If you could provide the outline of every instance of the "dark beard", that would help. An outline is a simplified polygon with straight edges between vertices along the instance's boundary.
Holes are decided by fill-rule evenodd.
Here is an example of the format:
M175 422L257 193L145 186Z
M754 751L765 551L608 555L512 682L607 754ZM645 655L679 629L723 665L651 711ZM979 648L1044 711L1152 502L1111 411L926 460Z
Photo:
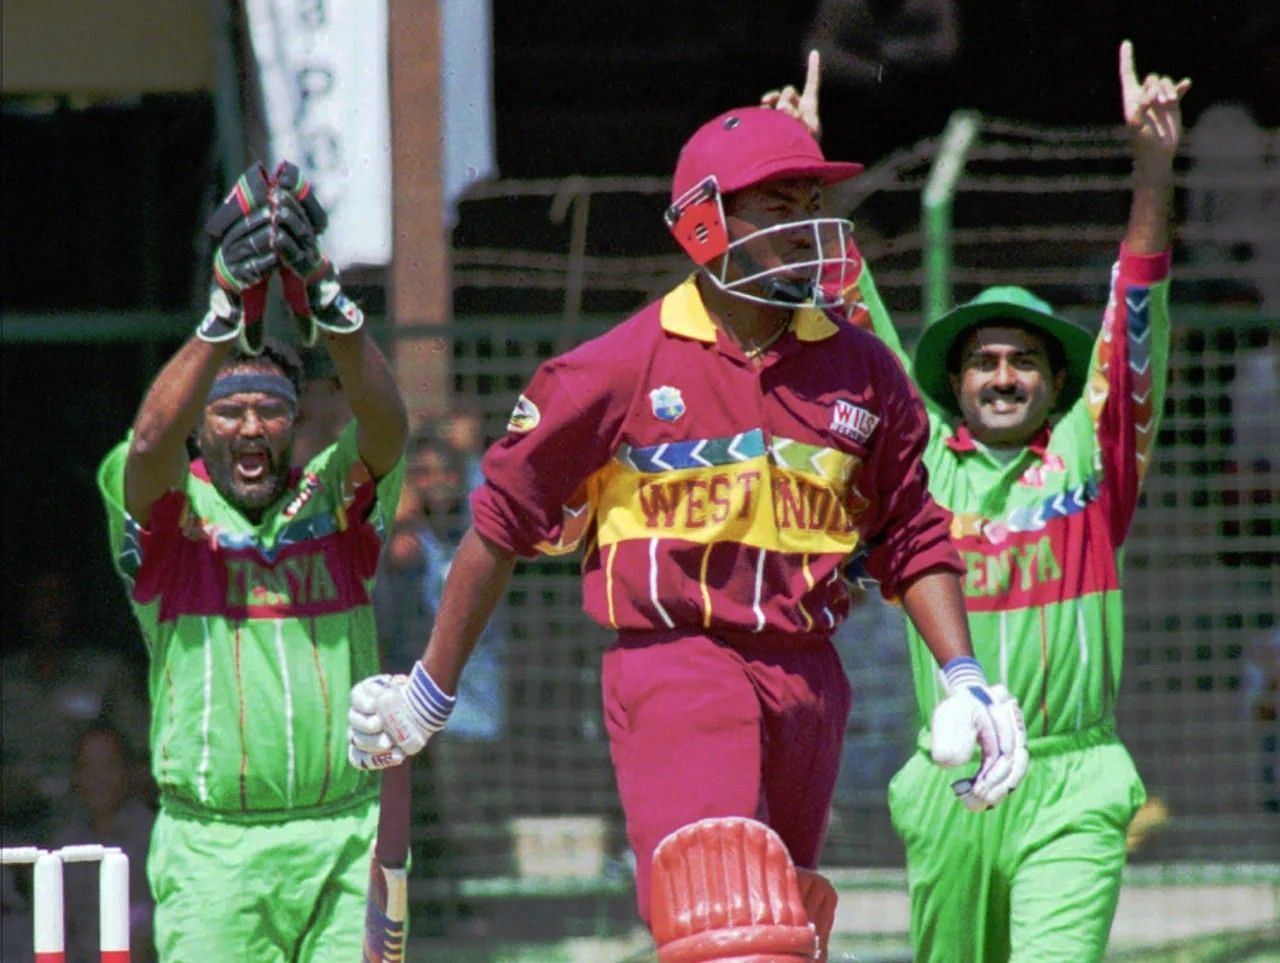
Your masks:
M268 462L264 484L245 491L236 481L233 467L234 453L232 449L219 450L215 458L205 457L205 463L211 482L223 499L255 523L264 512L279 500L287 489L293 447L290 443L277 460L269 450L264 452Z

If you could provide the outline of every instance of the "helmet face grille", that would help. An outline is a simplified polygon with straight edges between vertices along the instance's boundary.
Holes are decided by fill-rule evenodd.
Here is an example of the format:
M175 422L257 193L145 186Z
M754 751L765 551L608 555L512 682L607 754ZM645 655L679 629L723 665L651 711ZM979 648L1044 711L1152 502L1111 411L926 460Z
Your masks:
M712 175L676 198L663 215L669 229L693 261L725 292L754 302L777 306L835 307L844 303L845 293L855 285L863 267L852 236L852 222L836 218L815 218L770 226L731 241L718 182ZM731 270L739 276L730 279Z
M823 308L843 305L848 292L856 285L862 271L862 260L854 242L851 221L835 218L818 218L781 224L755 231L726 245L726 254L716 271L703 265L713 282L725 292L752 302L785 307L809 306ZM777 253L778 241L785 238L788 242L780 246L793 252L784 257ZM728 276L736 268L737 277Z

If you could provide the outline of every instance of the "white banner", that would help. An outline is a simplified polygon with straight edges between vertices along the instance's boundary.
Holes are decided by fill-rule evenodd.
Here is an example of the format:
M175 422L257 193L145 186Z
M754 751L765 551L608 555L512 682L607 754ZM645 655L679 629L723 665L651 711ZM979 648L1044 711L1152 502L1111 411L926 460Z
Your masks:
M325 252L339 268L355 265L384 266L391 257L391 166L388 77L387 4L376 0L245 0L253 50L258 63L268 129L270 157L264 159L272 169L282 158L295 162L314 183L317 196L330 214L330 225L323 242Z
M457 222L457 204L471 184L495 176L492 76L491 0L442 0L440 7L442 40L442 101L444 105L442 123L442 183L446 227L452 229Z

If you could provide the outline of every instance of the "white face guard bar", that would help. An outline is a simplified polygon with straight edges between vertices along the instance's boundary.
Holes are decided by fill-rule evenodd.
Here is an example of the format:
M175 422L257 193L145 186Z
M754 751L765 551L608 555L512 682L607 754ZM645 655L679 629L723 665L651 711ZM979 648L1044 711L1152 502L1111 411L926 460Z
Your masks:
M727 293L761 304L786 307L809 306L824 308L844 305L846 293L854 286L861 272L861 259L853 242L851 221L837 218L819 218L774 225L730 242L717 270L714 264L703 265L712 282ZM774 253L776 249L771 235L785 235L792 244L803 238L795 253L798 259L784 260ZM730 280L728 276L731 264L737 266L743 276ZM762 268L759 253L779 262Z

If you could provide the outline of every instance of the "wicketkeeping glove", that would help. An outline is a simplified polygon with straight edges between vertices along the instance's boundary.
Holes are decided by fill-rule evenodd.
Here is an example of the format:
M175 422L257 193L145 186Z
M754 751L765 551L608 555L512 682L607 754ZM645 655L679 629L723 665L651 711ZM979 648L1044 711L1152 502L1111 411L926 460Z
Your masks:
M954 781L952 789L968 809L980 811L994 807L1018 785L1026 773L1029 763L1025 725L1017 702L1003 685L989 686L977 661L971 658L956 658L942 668L948 696L934 710L931 725L931 754L935 763L944 766L961 766L971 761L976 746L982 753L979 767L974 776Z
M319 238L327 226L328 215L316 197L311 185L291 162L283 161L275 173L273 194L276 216L276 244L282 265L285 294L304 344L314 345L317 327L335 333L346 334L358 330L364 321L363 311L342 292L336 269L321 251Z
M358 769L382 769L401 764L407 755L419 753L434 734L444 727L457 699L441 691L419 661L408 676L383 674L365 679L352 688L349 714L349 762Z
M312 183L303 176L299 168L291 162L286 160L280 162L273 177L273 184L276 188L293 194L302 206L316 234L323 234L328 225L328 213L315 196Z
M259 353L265 335L261 324L270 274L277 266L278 259L274 243L274 223L269 179L265 168L259 163L245 172L206 222L205 230L215 241L209 310L197 328L197 335L204 340L217 343L239 338L246 350Z

